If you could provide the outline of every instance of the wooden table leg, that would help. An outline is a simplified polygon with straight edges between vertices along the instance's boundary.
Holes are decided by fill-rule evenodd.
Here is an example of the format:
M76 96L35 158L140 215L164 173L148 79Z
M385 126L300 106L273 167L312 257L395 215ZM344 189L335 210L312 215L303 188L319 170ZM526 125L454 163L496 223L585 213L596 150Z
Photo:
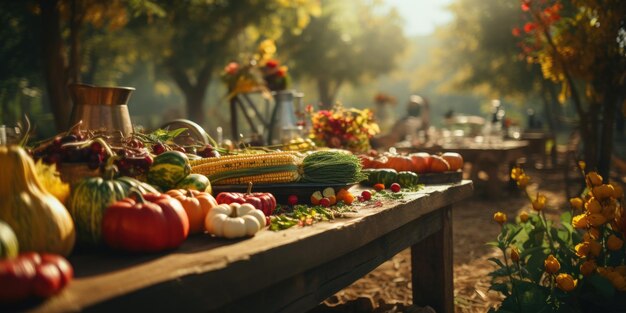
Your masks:
M230 104L231 126L231 137L234 143L237 143L239 140L238 127L237 106L237 100L236 96L230 99Z
M453 275L452 232L451 218L452 210L451 205L441 209L442 228L438 231L421 241L411 247L411 256L412 274L413 304L420 306L432 306L437 313L454 312L453 295Z

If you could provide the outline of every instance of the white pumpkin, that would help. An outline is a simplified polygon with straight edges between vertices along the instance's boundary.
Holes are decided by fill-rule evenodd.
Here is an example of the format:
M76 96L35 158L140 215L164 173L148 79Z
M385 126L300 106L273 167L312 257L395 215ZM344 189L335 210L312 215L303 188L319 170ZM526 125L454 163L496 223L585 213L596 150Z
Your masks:
M266 225L266 221L264 213L250 204L245 204L231 203L230 205L226 204L221 204L211 209L205 219L205 228L209 233L219 237L232 238L237 238L247 236L253 236Z

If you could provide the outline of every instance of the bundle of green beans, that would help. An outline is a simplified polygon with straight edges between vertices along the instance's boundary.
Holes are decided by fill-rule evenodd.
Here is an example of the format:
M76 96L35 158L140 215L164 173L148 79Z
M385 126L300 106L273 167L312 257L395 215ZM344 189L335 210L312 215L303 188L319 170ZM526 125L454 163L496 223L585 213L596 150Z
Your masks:
M367 178L366 174L361 172L362 167L359 158L351 154L334 151L318 151L306 156L303 161L302 166L303 173L301 182L318 183L338 184L359 182Z

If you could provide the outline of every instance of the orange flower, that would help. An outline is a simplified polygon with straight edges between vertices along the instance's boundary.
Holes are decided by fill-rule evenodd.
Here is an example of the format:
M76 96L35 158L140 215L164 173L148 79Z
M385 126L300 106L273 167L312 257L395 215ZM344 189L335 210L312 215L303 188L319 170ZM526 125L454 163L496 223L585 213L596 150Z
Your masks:
M570 205L574 208L579 210L582 209L583 205L583 202L581 198L579 197L575 197L577 198L572 198L568 201L570 201Z
M575 246L575 250L576 254L579 258L586 258L590 251L590 244L587 242L581 242Z
M520 255L519 251L515 246L511 247L510 256L512 261L518 263L520 259Z
M501 225L505 223L506 223L507 219L507 215L501 212L496 212L493 217L494 221L500 224Z
M574 216L572 220L572 226L575 228L580 229L584 229L588 227L589 223L587 216L584 214L579 214L581 215Z
M582 275L586 276L590 275L594 272L597 267L597 265L595 261L593 260L588 260L586 261L580 265L580 270Z
M613 234L611 234L608 238L606 244L608 249L612 251L616 251L620 250L623 246L624 243L622 239Z
M562 290L566 292L572 291L576 288L577 282L571 275L563 273L560 273L556 278L557 287Z
M524 211L521 213L520 213L519 217L521 222L524 223L528 221L529 217L528 213Z
M532 206L534 210L539 212L545 208L546 201L546 197L543 195L539 194L538 193L536 197L532 202Z
M549 255L544 262L545 271L548 273L553 274L557 273L560 269L560 264L558 260L552 255Z

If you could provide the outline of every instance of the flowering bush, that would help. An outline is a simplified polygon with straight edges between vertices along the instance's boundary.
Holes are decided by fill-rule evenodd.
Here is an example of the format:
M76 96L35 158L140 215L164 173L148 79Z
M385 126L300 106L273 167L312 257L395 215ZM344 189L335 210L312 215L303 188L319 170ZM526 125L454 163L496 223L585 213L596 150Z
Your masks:
M354 152L366 152L370 150L370 146L369 139L380 132L378 125L374 121L373 112L368 109L359 110L357 109L346 109L338 103L332 110L321 110L313 113L311 105L307 106L307 113L311 115L312 127L310 137L314 140L317 145L335 148L342 148L350 150Z
M510 176L526 194L530 201L533 213L523 212L514 223L508 223L505 213L497 212L493 219L502 226L497 241L488 243L502 250L503 260L491 258L498 268L490 274L492 278L491 289L501 293L505 297L500 307L491 311L496 312L626 312L626 273L624 239L626 232L626 218L623 205L624 194L622 187L617 184L602 184L602 177L595 172L590 172L584 175L587 187L580 197L570 199L571 210L562 214L557 224L545 217L546 197L538 192L533 198L526 189L531 178L520 168L514 168ZM584 174L584 163L580 164Z
M239 62L233 61L226 65L221 75L222 81L227 85L230 96L240 93L255 91L279 90L283 90L287 88L289 83L288 70L287 66L281 66L279 62L273 57L276 52L276 46L272 40L265 40L260 43L257 49L257 52L243 62Z

